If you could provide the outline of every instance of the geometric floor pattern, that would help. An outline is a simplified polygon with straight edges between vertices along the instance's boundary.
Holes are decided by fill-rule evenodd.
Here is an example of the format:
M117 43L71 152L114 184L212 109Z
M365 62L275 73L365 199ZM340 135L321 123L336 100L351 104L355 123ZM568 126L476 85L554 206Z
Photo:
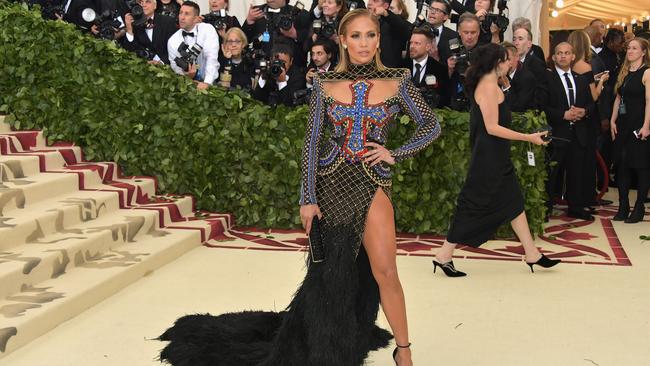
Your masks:
M597 211L594 222L570 218L561 211L557 212L545 226L545 234L534 239L543 254L551 258L560 259L565 263L593 265L632 266L632 263L620 242L610 218L616 213L617 207L611 206L604 206ZM276 229L238 228L229 231L223 240L209 242L204 245L209 247L248 250L293 251L307 251L307 239L302 230L282 230ZM520 261L523 257L523 247L515 240L492 240L478 248L459 245L453 258L484 260ZM436 250L444 243L444 237L432 235L419 235L400 233L397 237L398 256L413 256L434 257ZM234 244L234 238L239 239Z

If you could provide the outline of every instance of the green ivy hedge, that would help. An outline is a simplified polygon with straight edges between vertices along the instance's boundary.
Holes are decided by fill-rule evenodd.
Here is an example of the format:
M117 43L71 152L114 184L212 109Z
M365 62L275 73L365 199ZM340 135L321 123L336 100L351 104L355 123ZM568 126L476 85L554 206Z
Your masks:
M0 0L0 113L9 113L14 127L22 129L43 129L50 141L70 140L84 147L86 158L93 160L111 160L119 163L129 175L157 175L162 191L193 194L200 209L235 213L238 224L268 227L294 227L299 225L298 204L300 180L300 159L308 108L267 107L251 99L246 93L213 88L200 93L187 78L177 76L166 67L149 65L112 43L92 38L63 22L42 20L38 12ZM399 231L446 233L469 160L468 114L439 109L437 113L443 128L442 137L416 158L405 161L396 168L394 180L394 200ZM526 207L532 229L540 234L545 210L543 151L536 146L537 167L529 167L526 163L527 144L513 143L512 155L526 199ZM531 112L515 116L513 126L517 130L530 131L545 123L540 117ZM392 136L391 147L405 141L414 129L408 117L402 116Z

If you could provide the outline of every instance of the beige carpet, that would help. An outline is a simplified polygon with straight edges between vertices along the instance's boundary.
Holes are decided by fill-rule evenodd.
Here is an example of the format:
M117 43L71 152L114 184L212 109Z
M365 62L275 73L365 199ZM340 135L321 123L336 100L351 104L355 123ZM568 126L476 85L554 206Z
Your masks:
M469 274L467 278L453 279L433 274L430 258L438 245L435 237L400 238L399 270L406 294L415 365L560 365L641 366L650 364L650 295L647 284L650 273L650 243L639 239L639 235L650 235L648 222L632 225L608 221L613 207L603 207L595 224L583 225L559 215L548 224L549 232L536 242L547 254L563 256L569 262L550 270L538 269L534 275L516 256L515 242L492 241L483 246L484 254L458 250L457 266ZM152 340L182 314L209 312L215 314L246 309L282 309L303 277L305 255L299 234L279 231L259 232L249 228L229 232L232 239L216 241L195 249L1 360L2 365L18 366L129 365L156 365L155 357L164 344ZM389 349L371 353L368 365L391 365ZM379 323L387 325L381 316Z

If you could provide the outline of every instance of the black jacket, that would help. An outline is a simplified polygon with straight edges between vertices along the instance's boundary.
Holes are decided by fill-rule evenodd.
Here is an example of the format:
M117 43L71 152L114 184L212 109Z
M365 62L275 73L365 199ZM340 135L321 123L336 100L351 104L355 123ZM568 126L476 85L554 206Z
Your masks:
M430 57L428 57L424 74L420 80L414 80L413 82L416 87L421 88L431 88L440 98L437 107L438 108L449 106L450 100L450 91L448 69L436 60ZM413 78L414 61L409 58L402 62L402 67L406 68L411 71L412 76ZM428 75L435 76L436 82L433 86L427 86L425 81Z
M292 5L287 5L281 8L279 13L275 13L267 12L267 5L260 5L255 7L262 10L264 10L271 18L270 24L265 17L259 19L253 24L244 21L242 29L250 42L259 38L267 29L268 22L269 42L262 42L262 48L268 57L270 57L272 48L275 43L280 42L290 45L293 49L294 66L304 67L307 62L303 46L308 35L311 24L309 15L305 10L299 11ZM297 32L297 40L286 37L281 33L279 28L275 27L275 19L279 19L282 15L288 16L293 14L297 14L293 16L294 26Z
M551 70L546 70L545 76L547 80L548 90L546 94L544 111L548 121L553 130L552 135L568 139L572 139L572 134L571 129L574 128L578 143L582 146L587 146L591 139L595 139L598 133L599 127L597 124L597 119L592 117L596 110L591 94L588 81L584 78L572 72L576 86L575 95L575 107L586 108L586 114L584 118L574 123L572 128L569 121L564 120L564 112L570 109L567 99L567 95L559 75L555 69Z
M63 16L63 20L67 22L72 23L84 29L89 30L93 24L85 21L82 16L83 9L89 8L93 9L99 16L100 12L101 6L98 1L92 0L72 0L68 8L68 10ZM64 5L67 3L63 0L62 3Z
M452 55L449 45L449 41L452 39L456 39L460 40L459 34L451 29L443 26L442 31L437 40L437 45L440 58L440 63L446 67L448 58Z
M510 104L512 112L523 112L528 110L537 108L536 95L536 88L530 87L536 84L535 76L521 64L519 64L518 68L510 82L512 87L506 92L506 98Z
M152 39L151 41L146 33L146 29L143 27L134 27L133 41L129 42L126 36L122 38L122 46L129 51L136 52L142 50L149 50L155 52L164 64L169 64L167 43L170 37L178 30L175 19L160 14L156 14L154 17L154 25Z
M380 56L382 62L385 66L394 68L399 66L403 63L402 53L405 49L410 35L412 25L400 16L395 14L388 10L387 15L380 18L380 31L381 35L380 46L381 51Z
M543 103L544 95L546 92L548 80L546 76L546 64L539 57L535 56L534 51L531 49L528 53L523 63L523 67L527 70L534 76L535 80L535 86L528 86L535 89L535 96L536 104L539 108L543 107Z
M294 93L299 90L306 89L305 73L303 69L293 64L286 74L289 76L288 85L280 91L274 78L267 78L264 88L260 88L259 84L253 89L252 94L253 97L258 100L268 104L283 104L287 106L294 106Z

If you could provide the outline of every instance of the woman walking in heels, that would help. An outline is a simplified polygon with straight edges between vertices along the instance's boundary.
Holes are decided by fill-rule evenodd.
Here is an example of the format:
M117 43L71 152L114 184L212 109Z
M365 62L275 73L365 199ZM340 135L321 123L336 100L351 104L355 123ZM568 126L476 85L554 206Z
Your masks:
M284 312L250 312L226 314L218 316L190 316L181 319L159 339L172 342L161 352L161 358L174 365L211 366L361 366L369 352L387 346L392 335L375 325L380 303L397 343L392 362L399 366L412 366L404 293L397 272L394 215L391 199L391 166L418 153L432 143L440 134L440 126L434 114L413 84L408 70L385 68L379 58L380 32L378 20L369 10L357 9L343 16L339 28L341 59L336 71L318 74L314 78L302 163L302 189L300 215L312 245L306 277ZM416 125L414 135L401 147L390 151L385 147L394 118L400 111L409 115ZM320 236L310 229L320 227Z
M546 145L542 138L547 132L525 134L510 130L511 112L498 83L500 77L506 75L508 68L508 54L502 46L495 44L488 44L476 49L466 75L466 83L471 102L470 119L470 141L472 148L472 155L466 180L457 200L456 212L444 244L436 254L436 258L433 262L434 272L439 266L448 277L459 277L467 275L456 269L452 261L453 251L458 243L478 247L487 241L504 222L510 221L513 229L524 247L526 260L532 271L534 263L548 269L561 261L548 259L534 246L524 210L524 201L510 156L510 140L526 141L538 145Z

